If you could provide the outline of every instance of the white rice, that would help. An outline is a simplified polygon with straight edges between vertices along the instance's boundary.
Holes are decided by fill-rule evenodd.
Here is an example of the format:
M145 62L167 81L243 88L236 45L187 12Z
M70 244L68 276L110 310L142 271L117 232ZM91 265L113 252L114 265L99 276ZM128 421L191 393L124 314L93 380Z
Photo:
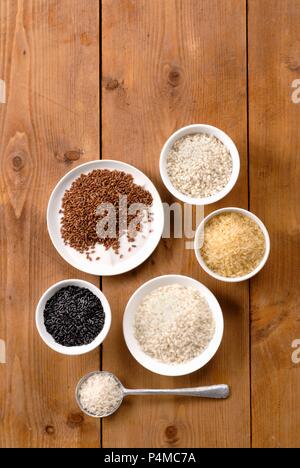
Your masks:
M215 329L215 324L212 313L206 300L195 287L187 287L177 284L170 285L158 288L145 297L137 311L135 317L135 336L142 350L148 355L163 363L176 364L189 361L201 354L208 346L213 337Z
M218 139L211 135L197 133L185 136L176 141L170 151L167 158L167 172L171 182L176 189L183 194L189 197L196 198L205 198L213 195L221 191L229 182L232 172L232 158L230 153L223 143Z
M114 410L120 403L123 396L122 391L118 383L113 376L103 373L97 373L92 375L86 380L84 381L79 390L79 399L83 409L89 413L99 417L105 416Z

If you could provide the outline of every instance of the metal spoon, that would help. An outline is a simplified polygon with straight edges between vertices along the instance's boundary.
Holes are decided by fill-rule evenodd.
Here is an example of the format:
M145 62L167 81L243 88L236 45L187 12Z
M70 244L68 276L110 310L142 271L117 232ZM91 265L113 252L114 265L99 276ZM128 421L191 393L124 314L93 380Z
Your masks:
M126 396L139 395L169 395L188 396L218 399L226 399L230 394L229 386L225 384L201 387L184 388L174 389L129 389L125 388L117 377L112 373L105 371L97 371L88 374L80 380L76 388L76 400L81 410L89 416L98 418L101 417L106 417L111 415L118 410ZM80 399L80 391L81 387L86 380L96 374L110 375L114 379L120 390L121 396L115 407L109 412L101 415L96 415L91 413L82 406Z

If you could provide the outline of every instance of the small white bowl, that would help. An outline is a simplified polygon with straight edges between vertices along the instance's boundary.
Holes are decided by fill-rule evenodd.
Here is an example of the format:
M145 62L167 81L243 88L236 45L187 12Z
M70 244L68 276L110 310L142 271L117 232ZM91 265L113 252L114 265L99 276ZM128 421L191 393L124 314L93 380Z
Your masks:
M160 174L165 186L173 196L187 204L198 205L206 205L217 202L226 196L233 188L238 178L240 169L240 160L239 153L232 139L223 131L213 126L204 124L192 124L178 130L169 137L162 149L160 156ZM232 159L232 174L226 186L219 192L209 197L203 198L193 198L183 194L173 186L167 173L167 158L170 151L175 142L176 141L186 135L195 134L198 133L203 133L214 136L220 140L230 152Z
M105 339L110 329L111 323L111 311L109 303L103 293L94 285L86 281L75 279L67 279L59 282L51 286L42 296L36 308L36 325L40 336L47 346L58 353L66 355L80 355L88 353L98 347ZM52 336L48 333L44 324L44 311L46 303L56 292L62 288L69 286L75 286L88 289L96 296L99 298L102 304L105 316L105 320L103 328L99 334L91 343L87 345L67 347L56 342Z
M166 275L152 279L141 286L131 297L126 307L123 319L123 333L126 344L131 354L142 366L151 371L158 374L168 376L181 376L189 374L198 370L208 363L212 359L219 347L223 336L224 324L222 310L217 300L211 291L198 281L190 277L178 275ZM146 354L141 348L135 337L134 330L134 326L135 314L144 297L159 287L166 286L172 284L179 284L188 287L196 287L199 291L206 299L212 312L216 328L213 338L206 350L198 356L188 362L177 364L170 364L162 363Z
M198 261L203 270L211 276L216 279L225 282L239 282L247 280L255 275L262 269L266 262L269 256L270 250L270 238L267 230L264 224L257 216L250 212L244 209L235 207L227 207L215 211L210 214L204 218L198 227L195 235L194 246L195 254ZM201 246L201 242L204 238L204 227L207 222L215 216L225 212L236 212L249 217L251 219L258 225L262 232L264 236L265 240L265 252L263 257L260 263L253 271L246 275L238 277L228 277L222 276L216 273L209 269L202 257L200 251Z

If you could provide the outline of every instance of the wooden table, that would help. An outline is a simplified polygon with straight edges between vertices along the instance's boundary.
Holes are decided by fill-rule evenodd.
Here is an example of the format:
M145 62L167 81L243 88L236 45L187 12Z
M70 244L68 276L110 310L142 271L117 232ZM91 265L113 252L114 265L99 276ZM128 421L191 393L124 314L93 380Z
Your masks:
M0 363L0 447L298 447L300 435L300 409L298 394L300 383L300 366L292 355L300 335L299 306L299 164L300 80L300 15L300 0L104 0L101 13L98 0L0 0L0 78L6 83L6 103L0 104L1 178L0 206L1 264L0 329L1 357L6 346L6 363ZM224 206L238 206L250 209L266 223L271 237L271 256L264 270L250 282L231 285L214 281L199 269L192 251L185 250L183 239L162 240L152 257L139 268L121 277L99 279L84 274L72 268L57 254L48 237L45 218L48 198L56 182L72 167L100 157L118 159L135 165L147 173L157 186L164 201L173 202L160 181L158 165L160 149L168 136L178 127L197 122L218 126L232 136L240 151L241 171L237 185L228 197L204 212ZM137 287L150 278L169 273L186 274L200 280L214 292L222 305L225 321L225 334L221 348L212 362L199 372L183 378L164 378L146 371L134 361L124 344L121 323L125 304ZM71 358L55 354L42 343L35 329L34 316L36 303L44 290L56 281L73 277L84 278L100 285L112 304L113 326L102 350L80 357ZM147 397L129 400L115 416L101 423L82 416L74 400L74 387L81 375L99 368L114 371L127 386L173 387L220 383L229 383L233 393L228 401L207 401L188 399ZM100 62L99 25L102 21L102 64ZM99 73L102 65L102 92Z

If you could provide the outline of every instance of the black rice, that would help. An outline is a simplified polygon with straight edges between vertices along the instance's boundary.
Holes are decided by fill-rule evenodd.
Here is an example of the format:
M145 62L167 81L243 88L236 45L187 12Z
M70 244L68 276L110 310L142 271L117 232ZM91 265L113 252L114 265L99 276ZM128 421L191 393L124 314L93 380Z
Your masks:
M68 347L86 345L91 343L99 334L103 328L105 319L105 315L101 301L88 289L75 286L67 286L58 291L47 301L44 311L44 321L46 329L52 336L57 343Z

